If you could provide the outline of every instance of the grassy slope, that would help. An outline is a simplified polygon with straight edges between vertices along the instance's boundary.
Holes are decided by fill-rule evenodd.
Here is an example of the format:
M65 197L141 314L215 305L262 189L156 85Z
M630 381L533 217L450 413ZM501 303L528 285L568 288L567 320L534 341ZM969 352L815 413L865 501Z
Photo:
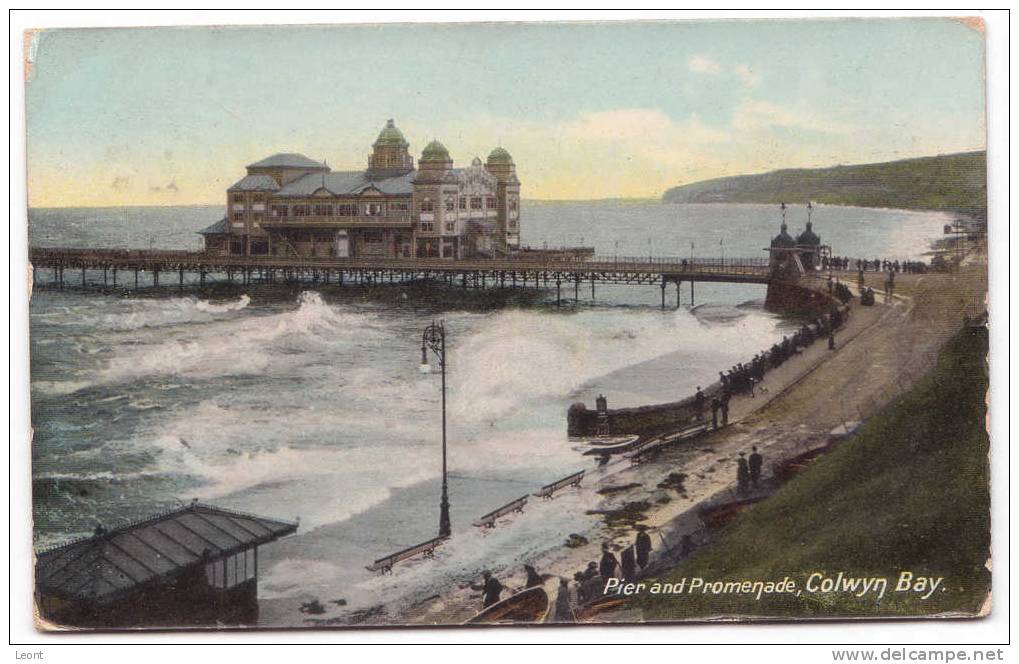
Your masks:
M989 588L990 576L984 566L990 545L988 438L984 429L987 337L985 331L963 331L943 349L937 367L911 390L870 419L856 436L829 453L767 500L751 508L723 529L710 544L659 580L673 582L693 576L717 580L795 578L801 587L811 571L887 576L891 590L901 569L945 578L948 590L924 601L905 593L886 593L884 600L840 594L728 600L722 597L643 595L632 601L644 608L647 620L663 620L729 614L768 616L889 616L922 615L952 611L971 613L978 611Z
M986 153L981 151L872 164L852 165L818 169L788 169L759 174L719 178L671 188L663 196L664 202L681 203L727 202L738 203L804 203L809 200L829 204L917 209L955 210L981 217L986 209Z

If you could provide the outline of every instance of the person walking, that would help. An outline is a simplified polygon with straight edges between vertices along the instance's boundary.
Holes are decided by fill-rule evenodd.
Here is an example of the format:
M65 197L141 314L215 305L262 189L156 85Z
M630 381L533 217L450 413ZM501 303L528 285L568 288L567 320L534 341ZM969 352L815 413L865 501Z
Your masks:
M616 570L619 565L618 561L614 554L610 551L608 542L602 544L602 557L599 566L599 573L604 581L615 576Z
M650 536L647 531L647 527L642 525L637 525L638 531L636 537L634 546L635 548L637 565L642 569L647 566L649 559L649 555L652 549L652 541Z
M483 608L487 608L492 605L500 601L500 597L503 587L501 583L493 577L490 571L486 570L482 573L483 581L481 584L471 584L471 589L483 591Z
M624 582L630 583L636 580L637 566L635 552L635 547L632 545L623 550L621 557L621 571Z
M542 577L537 572L533 566L529 564L525 564L524 567L526 574L526 580L525 587L529 588L542 585L543 581Z
M747 492L750 476L748 463L744 452L740 452L737 464L737 491L742 494Z
M750 483L753 488L758 488L763 464L763 457L758 451L757 447L753 445L748 465L749 467L749 477Z
M718 416L721 405L719 398L717 396L712 398L711 402L712 422L712 428L717 430L719 427L718 420Z
M720 404L722 423L723 427L728 425L729 409L729 403L730 397L728 393L724 393Z
M697 421L703 420L703 415L706 398L702 390L701 386L697 386L697 390L694 399L694 403L696 414Z

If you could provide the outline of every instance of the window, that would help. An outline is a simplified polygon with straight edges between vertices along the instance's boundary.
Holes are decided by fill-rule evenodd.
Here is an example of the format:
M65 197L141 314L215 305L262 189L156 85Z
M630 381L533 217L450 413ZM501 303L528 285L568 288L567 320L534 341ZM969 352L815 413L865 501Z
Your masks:
M455 202L453 198L447 198L445 201L445 210L448 212L453 212L455 209Z
M517 224L516 220L512 219L508 222L508 224L510 229L515 229L517 225Z
M296 217L310 216L310 205L293 205L292 208L293 215Z
M465 196L460 196L459 199L459 209L462 210L467 210L467 197Z
M257 193L252 195L252 201L256 203L260 203L265 201L265 197L264 194Z
M434 205L433 201L429 198L425 198L421 203L421 212L429 213L434 211Z
M490 209L497 209L497 201L496 197L488 196L490 197L486 197L486 207Z
M453 258L453 252L454 246L450 243L444 243L442 249L442 256L445 258Z
M364 214L367 216L380 216L383 214L384 208L383 204L379 203L367 203L364 207Z
M377 244L383 242L383 236L381 231L368 231L363 234L363 241L367 244Z
M470 202L470 206L472 210L478 210L482 209L482 197L471 197Z
M233 203L244 203L245 199L244 194L236 193L232 195L231 199Z
M357 205L353 203L342 203L337 206L339 216L352 217L357 215Z
M422 221L419 226L422 232L434 232L434 226L433 222L429 221Z
M518 203L516 198L510 198L508 203L508 207L510 211L516 211Z
M284 218L288 216L289 209L287 205L274 205L270 206L271 216L276 217Z
M452 221L447 221L445 224L445 229L447 233L452 233L456 231L456 223Z
M314 206L314 216L333 216L333 206L325 204L319 204Z
M409 212L409 204L405 202L398 202L396 203L389 203L389 208L390 212Z
M242 212L234 212L233 215L233 219L236 221L243 221L245 217L244 213Z

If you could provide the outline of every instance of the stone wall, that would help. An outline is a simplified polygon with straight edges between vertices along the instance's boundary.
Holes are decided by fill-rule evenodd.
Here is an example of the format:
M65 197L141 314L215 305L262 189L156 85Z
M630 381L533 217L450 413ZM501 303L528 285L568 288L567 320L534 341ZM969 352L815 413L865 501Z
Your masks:
M695 417L694 396L679 401L636 407L607 410L610 434L615 435L635 434L647 437L675 429L684 424L693 423ZM583 402L570 405L567 415L568 437L573 438L591 437L597 435L598 415L596 410L589 410ZM711 418L710 404L712 397L721 392L721 384L716 382L703 390L706 397L704 411L704 418Z

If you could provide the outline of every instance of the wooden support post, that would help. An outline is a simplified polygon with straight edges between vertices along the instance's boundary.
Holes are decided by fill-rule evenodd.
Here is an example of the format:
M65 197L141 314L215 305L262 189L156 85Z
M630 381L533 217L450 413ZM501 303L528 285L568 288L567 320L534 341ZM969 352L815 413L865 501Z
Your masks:
M667 283L664 277L660 285L661 293L661 307L663 311L665 308L665 295Z
M517 276L516 271L512 271L512 287L515 288L517 287Z
M158 269L154 269L153 272L153 285L154 287L158 287L159 271Z
M200 270L199 274L200 278L200 287L204 289L205 285L205 281L206 273L203 268L203 270Z
M112 270L112 284L115 289L117 286L117 269L115 266Z
M579 298L579 287L581 279L579 272L575 277L575 282L574 303L578 302Z
M681 305L681 281L677 281L677 301L676 308L679 309Z
M557 306L561 306L561 281L558 277L556 280L557 294Z
M86 268L82 266L81 283L82 287L85 288L86 286Z
M179 272L179 291L181 292L183 291L184 281L184 269L180 267Z
M139 270L135 267L134 274L134 289L138 291L139 283Z
M462 274L462 288L466 290L468 286L467 281L467 274L466 272Z
M691 308L694 307L695 303L694 292L694 280L690 280L690 289L691 293L690 300L690 304Z
M105 265L103 268L103 279L104 287L108 287L107 273L107 269L108 269Z
M591 277L591 298L593 302L595 299L595 278L593 274Z

